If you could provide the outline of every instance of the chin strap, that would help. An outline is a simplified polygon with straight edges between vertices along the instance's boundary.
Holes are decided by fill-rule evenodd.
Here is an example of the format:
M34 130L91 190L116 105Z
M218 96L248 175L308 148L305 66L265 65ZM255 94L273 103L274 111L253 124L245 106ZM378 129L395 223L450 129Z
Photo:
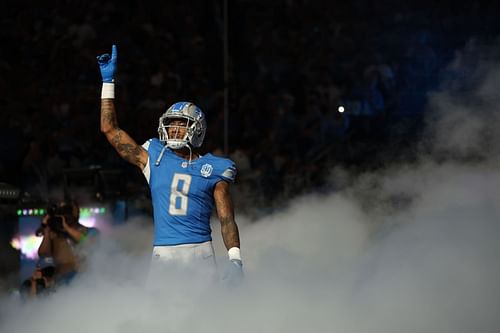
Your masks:
M160 164L160 162L163 156L164 152L167 147L168 146L164 145L160 153L158 158L155 163L155 166L159 166Z
M155 166L159 166L162 158L164 154L165 150L167 147L168 146L164 145L155 163ZM192 162L192 155L193 157L192 149L188 143L186 146L189 150L189 160L188 164L191 164Z
M190 153L189 156L189 160L188 164L191 164L192 158L192 150L189 144L187 144L186 147L188 147Z

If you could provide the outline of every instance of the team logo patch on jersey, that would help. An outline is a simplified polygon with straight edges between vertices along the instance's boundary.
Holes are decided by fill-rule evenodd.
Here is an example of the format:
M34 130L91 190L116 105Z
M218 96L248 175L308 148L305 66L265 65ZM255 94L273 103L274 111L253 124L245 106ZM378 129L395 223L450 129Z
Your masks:
M188 164L187 162L182 162L181 165L182 168L187 168Z
M213 169L212 165L208 164L204 164L201 168L201 175L204 177L209 177L212 173Z

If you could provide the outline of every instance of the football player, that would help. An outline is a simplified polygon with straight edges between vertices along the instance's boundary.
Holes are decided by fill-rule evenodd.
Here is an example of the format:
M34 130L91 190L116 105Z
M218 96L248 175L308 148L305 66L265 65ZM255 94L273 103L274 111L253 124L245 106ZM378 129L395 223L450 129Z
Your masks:
M234 163L230 160L209 154L201 155L198 151L204 140L206 129L206 122L204 114L200 108L189 102L179 102L172 104L159 119L158 131L159 137L150 139L140 146L124 131L118 125L114 102L114 83L117 61L117 47L113 44L111 55L104 54L97 57L103 82L101 97L101 109L100 126L107 139L121 157L140 168L149 184L152 199L154 224L154 239L152 261L153 268L166 262L179 266L187 265L201 267L198 271L209 279L217 276L215 258L211 236L210 219L214 205L221 224L222 239L228 251L230 280L239 280L243 275L238 226L235 222L233 204L230 192L230 184L235 180L236 172Z

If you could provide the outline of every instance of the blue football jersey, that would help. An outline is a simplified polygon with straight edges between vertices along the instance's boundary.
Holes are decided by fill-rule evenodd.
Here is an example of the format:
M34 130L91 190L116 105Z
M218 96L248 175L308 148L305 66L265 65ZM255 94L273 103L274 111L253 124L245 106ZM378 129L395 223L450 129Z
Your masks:
M213 193L215 185L220 181L234 182L236 174L236 169L234 164L231 160L207 154L190 162L178 156L171 149L166 148L159 164L155 164L164 146L158 139L154 138L147 141L143 146L148 152L149 158L148 163L143 171L151 190L154 219L154 246L199 243L211 240L210 219L214 205Z

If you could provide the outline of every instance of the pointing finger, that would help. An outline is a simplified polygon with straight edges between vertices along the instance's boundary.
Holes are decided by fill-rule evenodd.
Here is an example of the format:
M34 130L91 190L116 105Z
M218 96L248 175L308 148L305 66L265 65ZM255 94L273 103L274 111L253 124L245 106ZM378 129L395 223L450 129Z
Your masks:
M117 57L117 48L115 44L112 45L112 50L111 61L114 62L116 61Z

